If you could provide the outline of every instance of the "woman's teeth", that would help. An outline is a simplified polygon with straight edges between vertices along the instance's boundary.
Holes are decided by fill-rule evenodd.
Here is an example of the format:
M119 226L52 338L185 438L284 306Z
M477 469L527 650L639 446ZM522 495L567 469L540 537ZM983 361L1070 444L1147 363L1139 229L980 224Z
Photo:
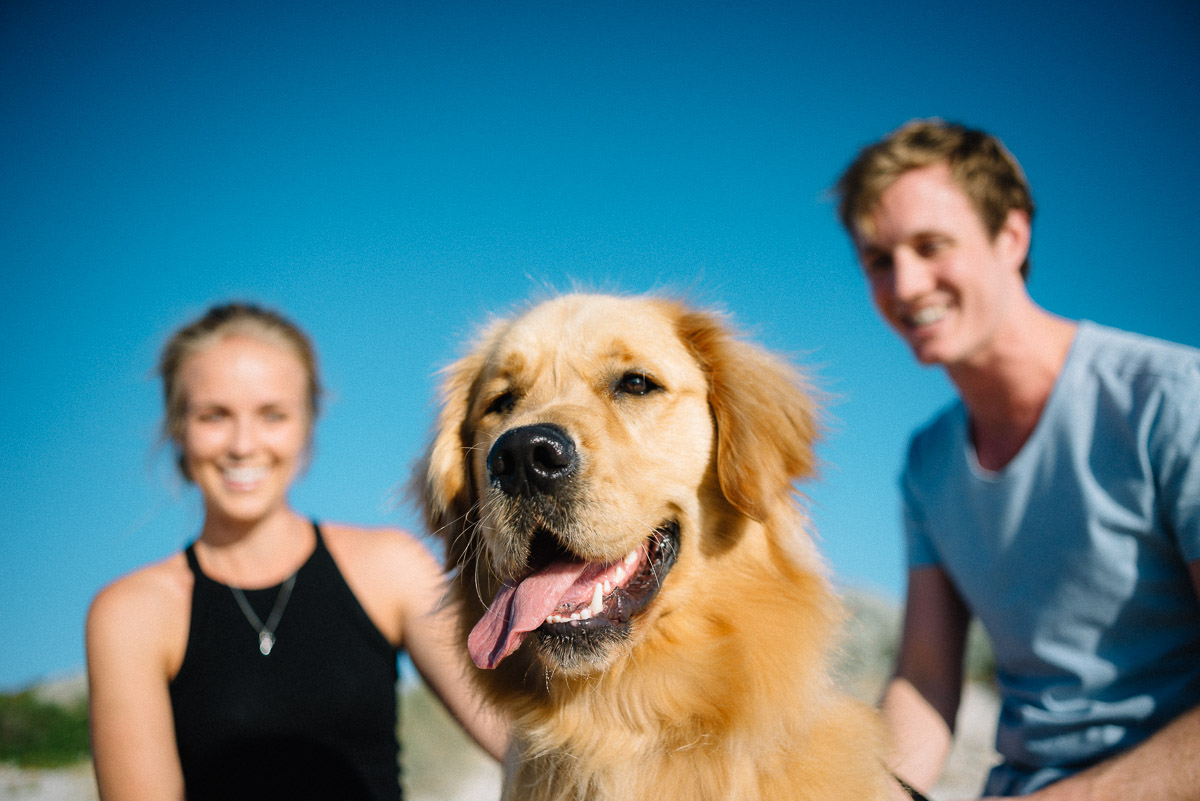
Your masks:
M222 474L226 481L232 484L239 485L246 485L255 483L265 477L268 470L264 467L232 467L222 469Z

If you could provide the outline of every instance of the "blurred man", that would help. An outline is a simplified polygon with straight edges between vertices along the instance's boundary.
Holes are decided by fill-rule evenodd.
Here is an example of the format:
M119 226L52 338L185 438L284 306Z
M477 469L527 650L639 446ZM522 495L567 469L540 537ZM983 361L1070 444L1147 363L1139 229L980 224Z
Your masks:
M923 791L937 780L949 748L963 683L964 642L971 616L979 617L995 646L1001 709L996 745L1005 761L989 774L985 796L1032 794L1037 799L1198 799L1200 786L1200 351L1051 314L1034 304L1025 287L1034 203L1020 167L998 140L982 132L937 121L914 121L861 152L838 182L839 209L881 314L923 364L943 367L960 397L912 437L901 482L909 557L906 613L895 675L885 691L882 708L896 730L895 772Z

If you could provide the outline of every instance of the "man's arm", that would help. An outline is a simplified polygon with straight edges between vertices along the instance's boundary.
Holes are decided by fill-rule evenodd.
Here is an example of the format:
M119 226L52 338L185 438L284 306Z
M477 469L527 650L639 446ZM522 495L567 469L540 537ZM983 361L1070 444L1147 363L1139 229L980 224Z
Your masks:
M963 662L969 613L949 578L939 566L914 568L909 572L904 622L895 675L885 690L881 708L892 730L893 742L891 768L900 777L920 791L927 792L938 779L950 748L963 682Z
M1195 707L1181 715L1157 733L1139 745L1088 769L1028 796L1031 801L1106 801L1112 799L1122 801L1197 801L1200 797L1200 707ZM1200 601L1200 559L1189 563L1193 586Z

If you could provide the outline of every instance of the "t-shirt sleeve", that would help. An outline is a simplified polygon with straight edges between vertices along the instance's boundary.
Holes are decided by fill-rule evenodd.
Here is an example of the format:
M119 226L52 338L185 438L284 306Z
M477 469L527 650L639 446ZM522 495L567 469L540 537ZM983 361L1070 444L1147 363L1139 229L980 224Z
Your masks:
M1156 418L1150 443L1155 470L1160 509L1177 541L1181 553L1188 562L1200 559L1200 359L1165 386L1161 408Z

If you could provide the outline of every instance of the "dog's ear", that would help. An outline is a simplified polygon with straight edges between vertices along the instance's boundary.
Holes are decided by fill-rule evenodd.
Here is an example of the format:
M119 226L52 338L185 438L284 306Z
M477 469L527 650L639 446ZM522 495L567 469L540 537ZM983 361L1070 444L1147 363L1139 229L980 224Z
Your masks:
M792 482L815 474L814 444L818 431L814 396L798 370L759 347L737 338L715 314L683 308L678 318L679 331L708 375L709 399L716 426L718 476L723 494L739 511L761 522L775 503L792 492Z
M486 357L483 347L477 347L468 355L453 363L441 371L440 406L430 444L414 470L409 489L420 507L431 533L443 539L447 548L447 568L461 564L461 549L466 546L462 534L466 524L466 518L471 506L471 484L470 467L467 455L470 447L468 417L476 383Z

